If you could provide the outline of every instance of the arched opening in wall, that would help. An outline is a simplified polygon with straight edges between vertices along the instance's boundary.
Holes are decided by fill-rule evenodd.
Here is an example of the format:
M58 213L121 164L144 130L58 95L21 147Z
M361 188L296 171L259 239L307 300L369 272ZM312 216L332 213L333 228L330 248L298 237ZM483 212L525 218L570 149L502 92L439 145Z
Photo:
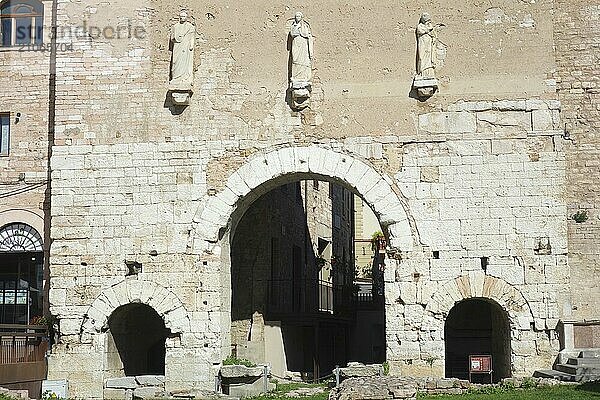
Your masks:
M107 333L107 369L112 376L165 375L165 342L170 332L165 326L164 321L152 307L139 303L132 303L118 307L110 316L108 322L109 331Z
M11 223L0 228L0 324L35 324L43 314L43 241L39 233L31 226L21 223Z
M445 322L445 369L446 377L453 377L463 379L469 379L469 356L492 356L493 381L498 382L503 378L511 376L511 362L510 325L507 313L495 302L489 299L477 298L462 301L456 304L451 310ZM472 374L472 382L489 383L490 377L484 374Z
M285 179L269 183L269 187L248 206L233 227L230 236L231 278L232 291L231 306L232 317L231 332L232 355L239 359L247 359L255 363L270 362L275 375L297 374L308 381L328 375L336 365L344 366L351 361L373 363L386 361L383 269L385 261L385 238L378 220L367 204L342 182L327 181L319 176L313 179L303 176L303 180Z

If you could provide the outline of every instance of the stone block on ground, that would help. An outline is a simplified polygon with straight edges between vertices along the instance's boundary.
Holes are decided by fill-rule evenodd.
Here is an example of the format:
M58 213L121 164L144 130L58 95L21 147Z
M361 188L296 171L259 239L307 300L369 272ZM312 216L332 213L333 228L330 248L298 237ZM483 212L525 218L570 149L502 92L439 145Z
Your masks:
M436 383L436 387L439 389L449 389L455 387L456 383L457 383L455 379L449 379L441 378L443 379L438 379Z
M416 397L417 388L417 384L415 380L409 378L393 377L386 376L382 377L370 377L350 378L343 381L338 388L334 388L330 393L329 400L360 400L366 399L375 400L408 399Z
M221 375L223 379L234 379L234 380L246 378L257 378L262 376L264 368L262 367L247 367L243 365L226 365L221 367Z
M138 383L136 381L135 377L121 377L119 378L111 378L106 380L105 385L106 388L127 389L134 389L138 387Z
M221 375L221 381L224 393L237 397L251 397L265 392L263 373L264 373L264 367L248 367L241 365L226 365L221 367L220 373ZM275 385L269 382L267 385L267 391L275 389Z
M29 400L28 391L28 390L9 389L0 387L0 394L1 394L13 399L25 400Z
M164 392L162 388L156 387L137 387L133 392L133 399L138 400L153 399L159 397L164 397Z
M373 377L383 375L383 366L380 364L373 364L367 365L360 363L356 362L352 362L347 365L349 366L340 369L340 379L345 380L343 379L362 377Z
M439 378L423 377L417 378L390 376L376 377L366 377L350 378L342 382L339 387L333 389L330 393L329 400L362 400L366 399L375 400L416 399L417 393L434 394L461 394L466 392L471 385L466 381L453 378Z
M144 386L164 386L165 382L165 376L159 375L142 375L140 376L136 376L135 378L139 385Z
M123 389L105 388L103 392L104 399L117 400L128 400L132 399L131 389Z
M259 379L251 383L243 383L224 385L223 391L230 396L241 398L252 397L265 393L264 387L264 383L263 379ZM275 390L276 386L275 384L269 382L267 385L267 391Z

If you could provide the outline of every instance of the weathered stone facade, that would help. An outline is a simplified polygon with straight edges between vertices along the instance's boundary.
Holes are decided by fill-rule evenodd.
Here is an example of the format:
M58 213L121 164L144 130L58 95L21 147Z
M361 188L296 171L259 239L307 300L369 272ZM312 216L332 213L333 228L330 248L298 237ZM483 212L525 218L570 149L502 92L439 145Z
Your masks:
M15 185L21 171L45 179L49 135L51 142L51 203L50 310L58 319L59 336L49 361L49 378L68 378L74 397L100 398L106 377L107 320L118 306L138 301L154 308L171 331L166 343L166 390L213 387L219 364L231 351L231 245L237 223L253 201L277 186L302 179L323 179L345 186L360 195L377 214L389 244L385 275L387 357L393 374L444 375L444 319L457 301L483 297L502 306L510 321L512 373L519 377L551 364L560 349L558 320L600 319L598 315L598 156L598 5L588 1L520 2L501 0L493 8L476 2L448 1L428 4L434 21L446 24L440 31L438 92L424 103L410 97L415 57L414 28L422 10L419 2L344 3L307 1L300 6L315 38L311 106L300 113L292 111L285 99L288 83L286 37L294 8L263 1L240 3L86 1L44 1L48 25L54 18L60 28L107 27L129 33L120 39L99 35L59 35L55 42L73 47L49 56L2 49L0 88L12 88L17 80L24 89L14 92L2 89L0 113L27 107L27 117L11 130L14 153L2 162L2 179ZM172 107L167 100L170 60L168 32L181 8L187 8L198 27L193 96L187 108ZM42 190L35 197L13 199L41 217ZM589 220L578 224L569 218L578 210L588 210ZM125 261L141 263L142 271L130 277ZM56 83L48 77L55 67ZM16 207L2 202L2 210Z

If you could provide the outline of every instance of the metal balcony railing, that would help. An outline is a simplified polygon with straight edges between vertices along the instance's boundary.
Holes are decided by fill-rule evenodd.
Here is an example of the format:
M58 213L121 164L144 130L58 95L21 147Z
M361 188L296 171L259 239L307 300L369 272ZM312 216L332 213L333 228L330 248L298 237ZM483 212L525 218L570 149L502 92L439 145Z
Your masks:
M335 285L330 282L316 279L306 279L300 280L284 279L268 281L267 306L267 311L271 314L303 314L328 313L335 316L344 317L350 317L354 310L355 301L354 290L352 286L342 285Z
M48 335L47 328L43 326L31 325L2 324L0 327L0 365L15 364L19 363L44 361L48 345Z

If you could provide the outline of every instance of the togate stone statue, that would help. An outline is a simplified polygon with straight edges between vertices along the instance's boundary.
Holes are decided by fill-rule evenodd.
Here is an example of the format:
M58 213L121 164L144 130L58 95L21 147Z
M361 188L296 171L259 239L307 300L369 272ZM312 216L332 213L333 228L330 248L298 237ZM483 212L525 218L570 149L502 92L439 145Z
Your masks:
M179 105L187 105L193 92L194 54L196 31L195 27L192 23L188 21L188 15L186 11L181 11L179 15L179 22L174 25L171 29L170 38L170 46L172 53L169 89L173 102Z
M438 82L435 75L436 64L437 46L438 39L436 31L438 27L444 25L434 25L428 13L423 13L416 28L417 46L416 75L413 82L413 88L416 89L420 97L429 97L434 94L438 87Z
M312 65L314 46L309 23L304 19L302 12L296 12L290 28L289 36L291 65L290 87L294 109L302 109L307 107L310 96L312 75Z

